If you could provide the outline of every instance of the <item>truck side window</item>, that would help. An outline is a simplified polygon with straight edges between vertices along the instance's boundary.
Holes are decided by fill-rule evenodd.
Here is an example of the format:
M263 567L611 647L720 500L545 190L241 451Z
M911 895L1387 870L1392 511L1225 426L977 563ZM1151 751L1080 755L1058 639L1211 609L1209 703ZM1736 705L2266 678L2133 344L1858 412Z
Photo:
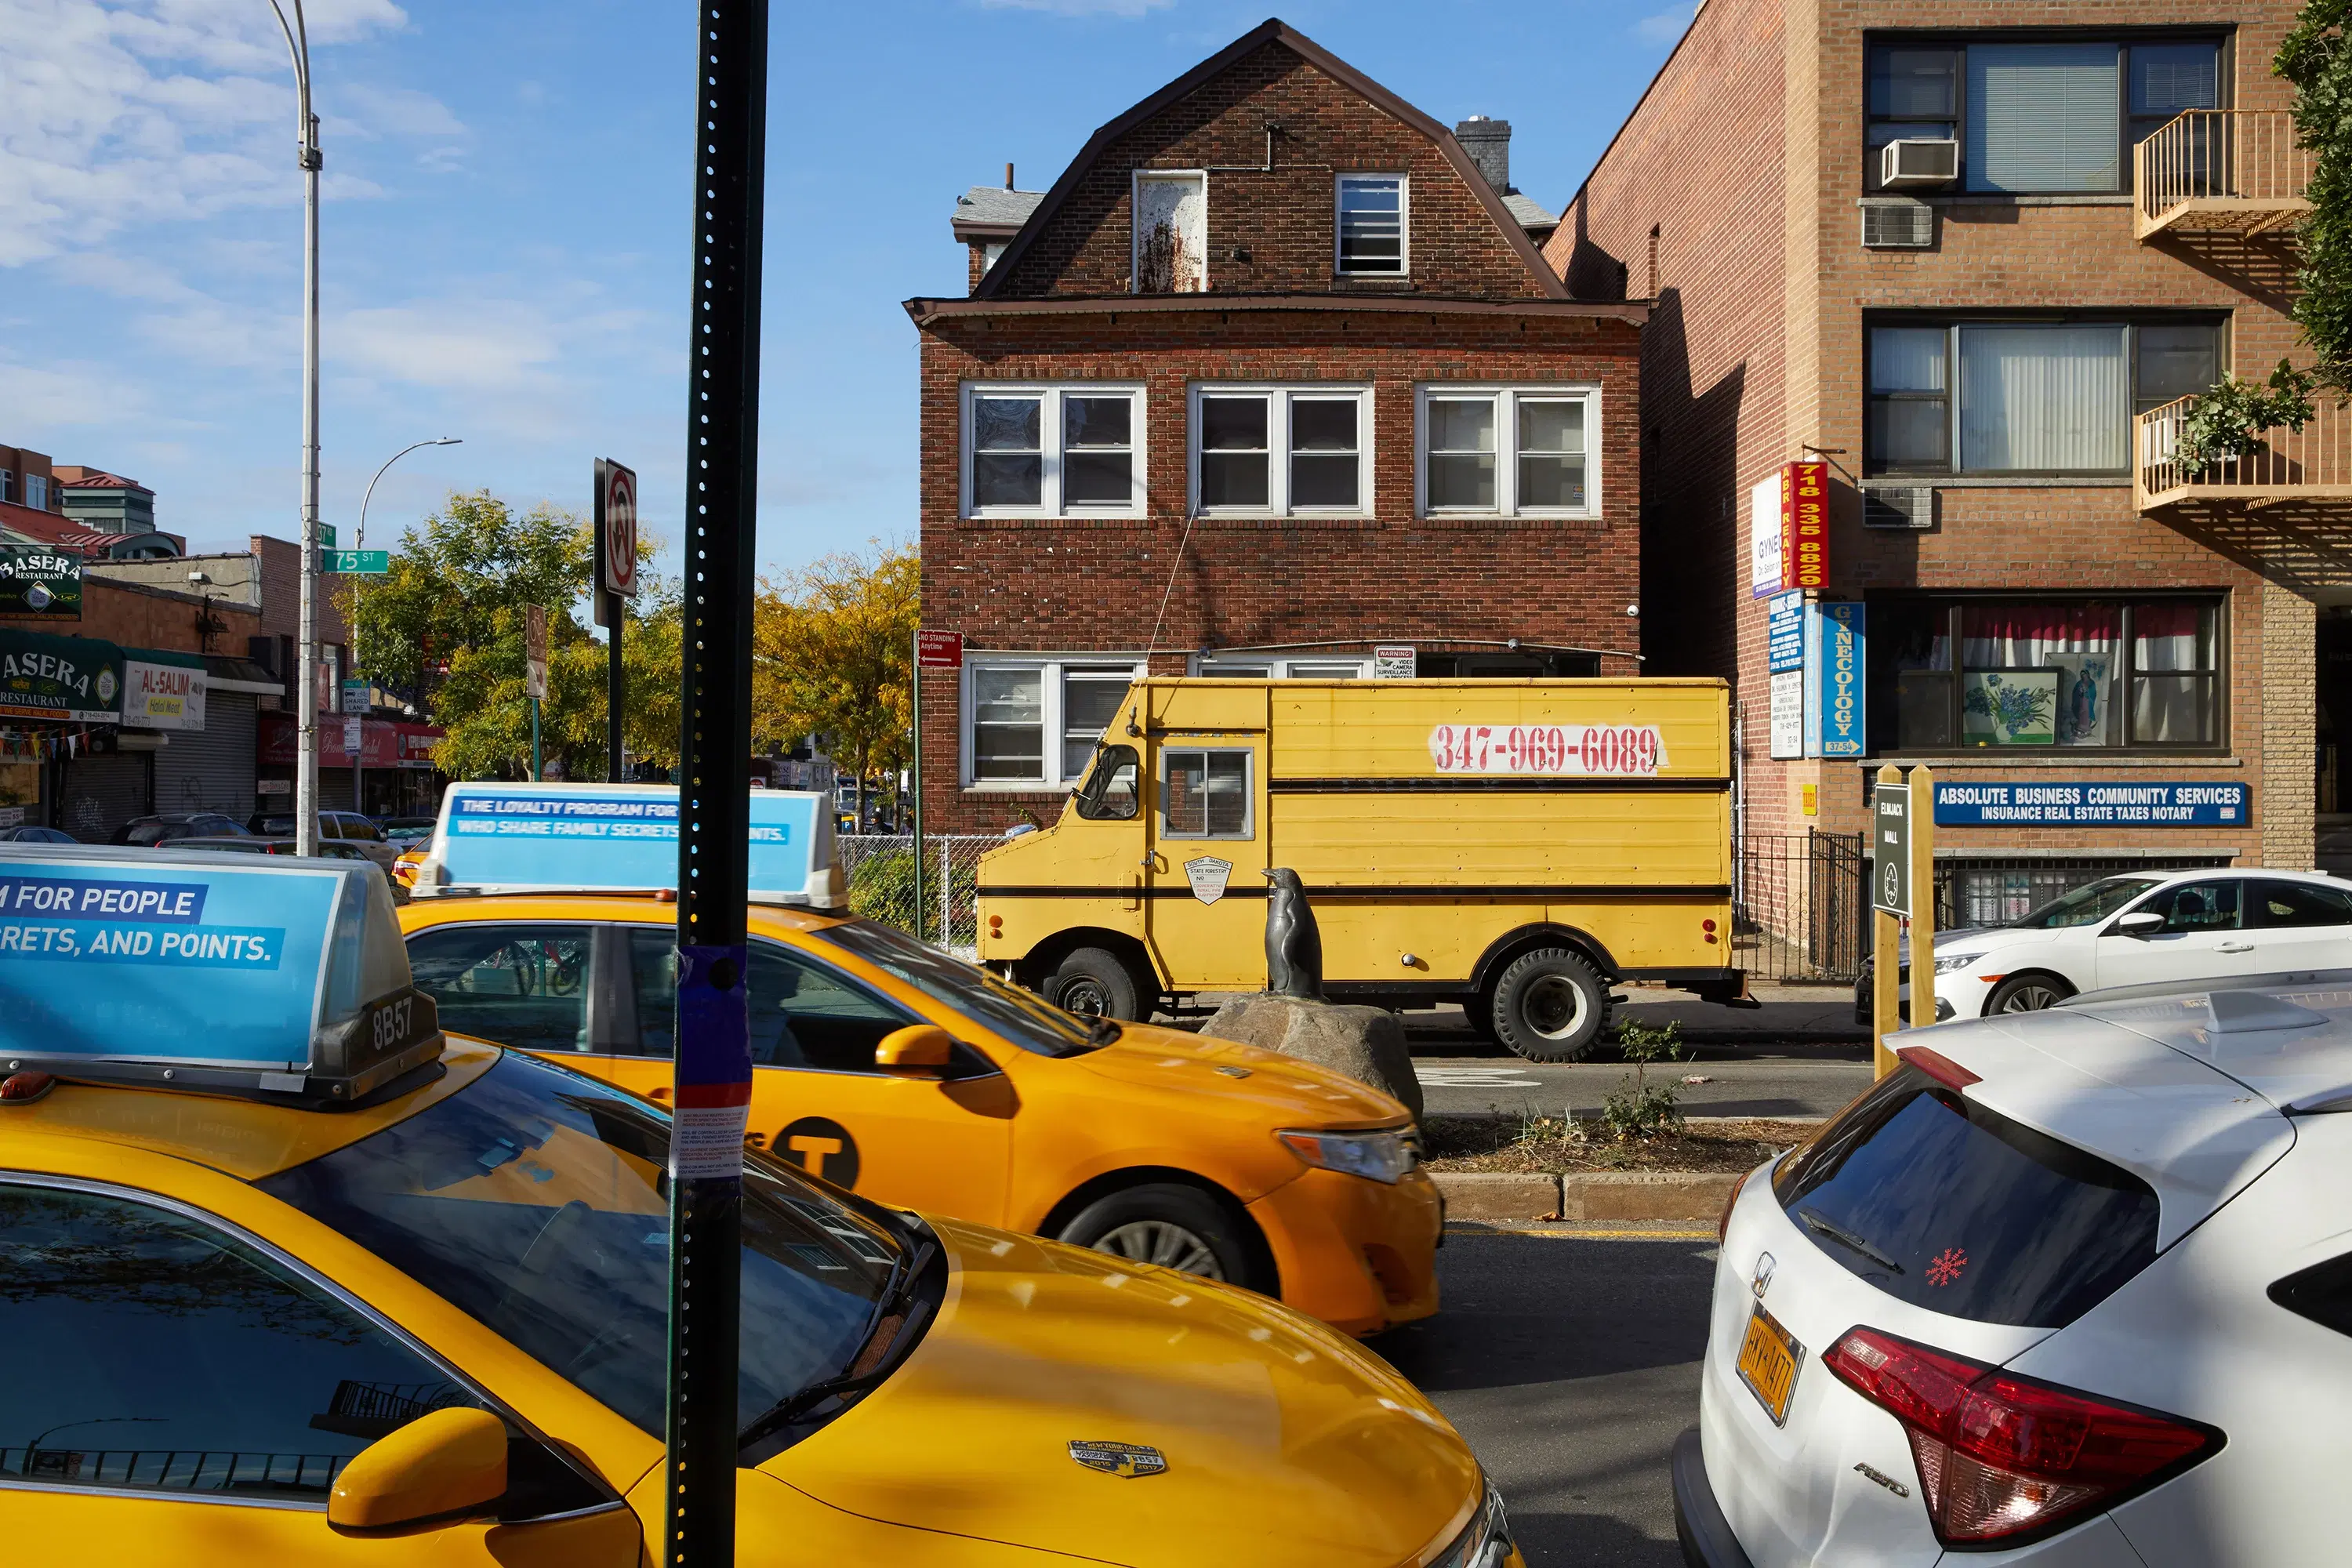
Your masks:
M1076 798L1079 816L1091 820L1131 820L1137 816L1139 757L1134 748L1126 745L1103 748L1096 758L1094 769Z
M1165 752L1160 828L1164 837L1248 838L1252 837L1249 750L1171 750Z

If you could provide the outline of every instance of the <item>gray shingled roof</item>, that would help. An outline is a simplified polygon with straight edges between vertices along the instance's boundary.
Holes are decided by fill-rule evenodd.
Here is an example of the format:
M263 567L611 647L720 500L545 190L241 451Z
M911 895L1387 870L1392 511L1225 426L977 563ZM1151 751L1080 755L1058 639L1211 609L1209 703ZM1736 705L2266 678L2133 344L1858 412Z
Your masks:
M1503 204L1511 216L1524 229L1557 227L1559 218L1529 197L1514 191L1502 195Z
M1024 225L1045 196L1043 192L1018 191L992 186L975 186L958 198L951 222L957 225L1001 226L1013 230Z

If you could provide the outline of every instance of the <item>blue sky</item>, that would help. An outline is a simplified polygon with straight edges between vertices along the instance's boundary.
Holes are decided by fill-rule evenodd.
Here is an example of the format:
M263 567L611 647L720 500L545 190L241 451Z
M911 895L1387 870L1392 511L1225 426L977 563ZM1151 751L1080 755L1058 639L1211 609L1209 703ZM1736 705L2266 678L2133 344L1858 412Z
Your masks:
M322 219L324 516L347 531L375 466L410 440L451 434L465 445L412 453L377 488L370 542L386 543L454 486L584 510L597 455L637 468L646 527L675 537L683 454L691 5L680 0L310 0L327 192ZM266 0L0 0L0 441L131 475L156 490L159 522L201 549L240 548L248 531L292 532L299 490L300 216L290 72ZM852 5L776 5L772 79L760 523L762 561L782 569L872 537L911 539L916 522L916 338L900 300L963 291L964 258L947 228L955 195L1017 163L1022 188L1045 189L1096 126L1265 18L1264 0L868 0ZM1514 183L1555 211L1567 200L1686 23L1690 5L1580 0L1307 0L1283 18L1446 123L1475 112L1514 121Z

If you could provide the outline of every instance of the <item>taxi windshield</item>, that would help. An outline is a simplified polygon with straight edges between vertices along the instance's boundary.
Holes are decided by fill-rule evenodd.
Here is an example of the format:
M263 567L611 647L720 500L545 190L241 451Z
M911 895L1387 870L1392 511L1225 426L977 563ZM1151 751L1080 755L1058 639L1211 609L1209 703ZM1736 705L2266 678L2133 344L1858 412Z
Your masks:
M851 952L1034 1053L1050 1057L1074 1056L1097 1048L1105 1042L1090 1036L1086 1023L981 969L878 922L856 918L811 933Z
M640 1100L563 1068L509 1051L475 1083L404 1121L320 1158L260 1181L257 1186L341 1232L490 1327L528 1353L654 1436L663 1434L667 1369L668 1119ZM867 1339L906 1247L884 1227L833 1201L785 1167L747 1152L742 1197L741 1331L738 1397L742 1424L851 1365Z

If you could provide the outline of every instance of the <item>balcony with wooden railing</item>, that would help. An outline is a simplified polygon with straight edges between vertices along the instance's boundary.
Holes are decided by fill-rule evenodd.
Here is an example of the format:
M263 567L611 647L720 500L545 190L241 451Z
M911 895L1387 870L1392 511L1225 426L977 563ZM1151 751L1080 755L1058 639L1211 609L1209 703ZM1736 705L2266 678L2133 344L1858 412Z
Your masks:
M2312 399L2313 416L2300 433L2282 426L2261 432L2258 447L2242 457L2219 458L2197 467L2184 461L2179 450L2183 425L2198 398L2186 396L2137 416L2134 428L2134 481L2136 508L2142 512L2189 503L2223 501L2249 510L2290 502L2314 502L2329 510L2352 509L2352 412L2324 392Z
M2297 144L2293 116L2288 110L2185 110L2135 148L2135 234L2142 241L2162 235L2214 234L2250 236L2286 228L2309 208L2305 196L2313 154Z

